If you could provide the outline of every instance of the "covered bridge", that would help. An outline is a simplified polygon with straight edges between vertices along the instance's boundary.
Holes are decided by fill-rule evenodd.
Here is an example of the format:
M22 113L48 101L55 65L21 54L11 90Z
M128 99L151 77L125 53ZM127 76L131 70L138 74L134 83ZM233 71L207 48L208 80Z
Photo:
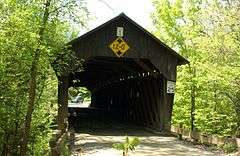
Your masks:
M123 13L118 16L105 23L91 31L75 39L69 43L78 60L83 60L80 67L76 65L78 61L75 59L70 60L71 69L59 75L59 89L58 100L59 104L58 119L59 130L66 127L68 98L68 88L72 86L83 86L87 88L91 91L91 107L105 110L110 117L116 117L148 127L153 127L162 130L169 130L173 105L174 94L174 90L176 79L176 69L178 65L188 64L188 61L139 25L124 14Z

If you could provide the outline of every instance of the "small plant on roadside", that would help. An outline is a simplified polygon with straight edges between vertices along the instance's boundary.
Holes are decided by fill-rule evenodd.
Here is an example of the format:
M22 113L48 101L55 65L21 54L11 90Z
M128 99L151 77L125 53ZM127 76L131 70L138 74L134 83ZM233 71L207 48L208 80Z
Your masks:
M225 143L222 147L223 151L226 153L231 153L237 151L237 145L232 143Z
M116 143L112 145L112 147L118 150L122 150L123 154L123 156L128 156L129 149L130 150L132 151L135 150L136 147L140 144L140 140L136 137L132 138L130 138L127 136L126 135L125 141L121 143Z

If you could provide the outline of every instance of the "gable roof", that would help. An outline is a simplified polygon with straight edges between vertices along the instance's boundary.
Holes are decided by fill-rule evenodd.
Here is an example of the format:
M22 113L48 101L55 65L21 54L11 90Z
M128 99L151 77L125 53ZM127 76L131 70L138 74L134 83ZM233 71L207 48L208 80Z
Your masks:
M127 21L135 26L139 29L145 34L147 35L154 40L160 45L166 48L168 53L173 56L177 58L179 63L178 64L180 65L187 64L190 62L171 48L161 41L159 39L144 28L131 19L123 13L122 13L117 16L106 22L92 30L86 33L79 37L74 39L67 44L69 44L71 45L77 42L91 34L99 30L109 24L121 18L123 18Z

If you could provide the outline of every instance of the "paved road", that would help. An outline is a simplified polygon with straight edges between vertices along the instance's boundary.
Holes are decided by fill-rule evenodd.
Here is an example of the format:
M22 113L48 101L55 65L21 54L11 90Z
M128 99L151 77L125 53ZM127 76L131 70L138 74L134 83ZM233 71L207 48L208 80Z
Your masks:
M91 120L85 119L85 121L75 121L74 124L71 124L73 129L75 130L75 144L72 155L76 155L87 156L121 156L121 152L116 150L111 147L113 143L119 142L124 140L126 134L131 137L132 136L138 136L142 143L138 146L134 152L129 152L130 156L183 156L215 156L213 155L223 156L224 154L218 151L213 152L203 149L202 146L195 146L190 143L179 141L177 138L173 137L160 136L144 130L140 127L135 126L127 124L121 123L112 122L104 120L95 122Z

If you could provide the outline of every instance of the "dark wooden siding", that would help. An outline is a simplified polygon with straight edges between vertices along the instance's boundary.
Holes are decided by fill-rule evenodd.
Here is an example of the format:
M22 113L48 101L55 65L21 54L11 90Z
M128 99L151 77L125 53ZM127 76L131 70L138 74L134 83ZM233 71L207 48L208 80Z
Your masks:
M126 16L122 14L97 28L78 38L70 42L70 43L78 58L87 60L83 64L84 71L78 71L72 70L68 77L69 82L69 86L85 86L92 92L92 98L91 107L102 109L107 112L105 114L114 116L129 120L150 127L159 128L163 130L170 130L170 126L173 104L174 94L167 94L167 81L169 80L176 81L176 66L188 63L188 61L168 47ZM124 34L123 38L129 46L130 48L120 60L109 47L112 42L117 38L117 27L124 27ZM79 83L74 83L73 80L80 80ZM72 61L73 65L75 63L73 59ZM67 105L65 100L63 104Z
M123 57L134 58L146 58L150 60L168 80L176 80L176 68L178 60L174 57L166 52L167 50L166 48L160 45L148 35L131 23L130 23L123 18L119 18L119 19L113 22L108 24L100 29L82 38L77 42L73 43L73 48L76 52L79 58L87 59L94 56L104 56L117 57L109 47L110 44L117 38L116 31L117 27L124 27L124 35L123 39L126 41L130 48L127 52Z

